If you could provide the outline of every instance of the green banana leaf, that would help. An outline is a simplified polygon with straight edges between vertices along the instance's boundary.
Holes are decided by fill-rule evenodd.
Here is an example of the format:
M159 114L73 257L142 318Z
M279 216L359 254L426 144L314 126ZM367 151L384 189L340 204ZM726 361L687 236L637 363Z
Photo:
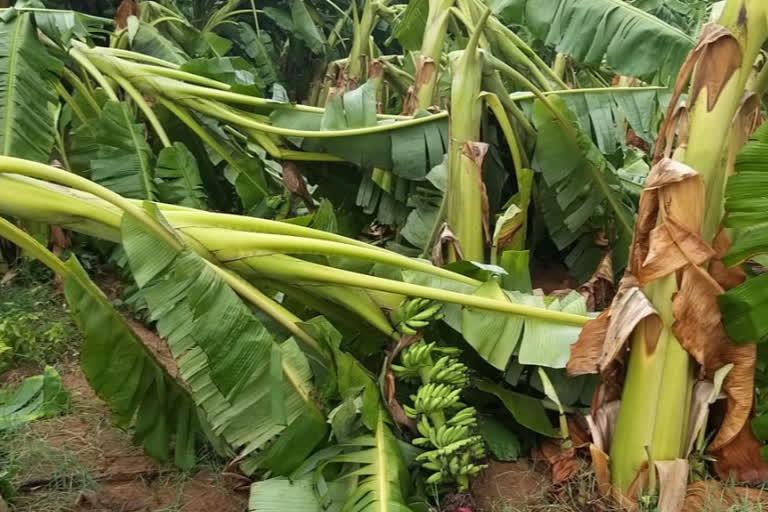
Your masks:
M616 254L614 261L621 262L625 261L634 226L634 214L631 200L622 187L614 167L600 152L587 135L579 128L574 115L559 97L549 97L549 102L564 118L567 125L539 100L534 103L532 118L538 133L533 166L542 176L538 206L553 241L559 249L564 250L579 240L591 236L596 224L601 226L614 243ZM593 258L572 257L566 261L573 272L582 280L589 277L599 262L600 254ZM579 257L584 249L580 249Z
M440 116L431 121L426 121L418 124L371 134L329 138L305 138L299 141L301 148L307 151L334 154L363 168L378 168L391 170L395 175L412 180L423 180L428 171L442 162L448 143L448 125L445 117ZM323 113L294 110L285 108L277 109L270 115L270 121L273 125L284 128L321 131L351 129L393 124L392 120L377 121L377 100L375 85L370 81L329 101ZM421 116L430 116L422 111Z
M203 434L196 407L189 394L156 359L129 325L114 308L109 300L89 278L77 260L73 257L66 264L70 272L65 278L65 294L75 320L86 339L81 351L81 367L91 387L109 406L118 425L125 427L135 425L134 438L148 454L160 460L167 460L173 439L174 464L187 470L196 463L196 447Z
M33 15L28 12L20 12L11 8L0 13L0 154L48 163L54 141L54 112L58 99L54 87L56 79L55 73L61 65L59 61L51 56L38 39Z
M140 199L155 199L157 194L154 172L155 157L146 139L145 125L137 123L129 105L109 99L104 105L99 117L91 122L82 126L73 134L72 149L73 159L83 162L89 170L91 179L117 193L129 198Z
M204 210L208 209L208 197L202 181L195 157L183 143L177 141L171 146L165 148L159 153L155 169L155 176L163 181L158 184L158 194L160 201Z
M555 323L513 315L446 304L444 308L444 320L450 327L459 332L484 360L499 370L504 371L515 354L519 363L554 368L564 368L570 356L570 347L578 338L581 328L576 326ZM468 285L413 271L403 271L403 281L421 285L437 287L452 291L470 294L571 313L586 315L586 305L580 294L574 292L561 299L553 299L502 289L493 277L476 289ZM491 273L503 276L503 268L489 267Z
M199 420L197 408L186 390L153 355L132 328L114 308L111 302L91 280L75 257L64 263L29 235L7 221L0 219L0 235L14 242L60 275L64 281L64 292L73 317L85 340L81 350L80 364L86 379L99 397L105 401L113 412L116 423L123 427L134 426L134 439L152 456L164 461L169 459L169 449L173 443L174 461L177 466L187 469L195 464L198 441L203 439L205 425ZM48 368L43 376L36 377L19 389L4 411L4 401L0 392L0 423L18 424L23 415L32 419L57 413L65 407L68 397L55 370ZM219 444L217 439L210 437L215 445Z
M221 436L243 457L262 449L254 465L271 469L279 474L286 474L300 464L327 434L325 418L314 401L312 374L307 360L293 339L278 343L262 323L221 277L199 256L188 248L178 251L149 232L144 225L126 215L122 222L123 245L134 276L157 323L158 332L167 340L178 365L180 374L198 405L204 410L214 433Z
M726 226L733 228L730 232L734 242L722 260L727 265L736 265L754 258L764 263L764 256L768 251L768 224L765 217L768 193L768 124L763 124L753 135L737 156L735 164L736 174L728 178L725 195ZM768 274L761 273L748 279L745 283L728 291L719 297L723 323L731 339L736 342L745 343L768 341L768 319L765 314L765 309L768 304Z
M183 64L190 59L186 52L177 44L172 40L163 35L155 26L151 24L131 16L128 20L128 32L132 50L176 64Z
M26 378L16 389L0 388L0 432L17 428L31 421L55 416L66 410L69 405L69 394L64 387L60 377L56 370L50 367L46 367L43 374Z
M676 77L680 66L695 43L694 39L680 30L622 0L490 0L489 5L505 22L524 25L532 31L534 35L548 45L554 46L557 52L569 55L582 63L600 65L604 58L606 63L620 74L645 78L657 77L662 83L669 83Z

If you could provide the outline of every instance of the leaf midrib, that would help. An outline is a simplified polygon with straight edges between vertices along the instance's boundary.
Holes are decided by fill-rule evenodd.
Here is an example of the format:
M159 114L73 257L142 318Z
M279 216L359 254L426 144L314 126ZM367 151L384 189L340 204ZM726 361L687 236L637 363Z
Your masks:
M141 165L141 177L144 187L146 195L146 199L150 200L154 199L152 192L150 172L150 168L146 153L143 152L141 148L141 143L146 141L139 139L136 133L133 119L129 116L126 108L120 108L120 110L124 119L132 141L132 145Z
M387 477L388 473L387 468L387 459L385 452L386 445L385 441L383 419L382 414L380 411L376 435L376 445L377 467L376 478L378 490L378 504L377 509L381 512L387 512L389 501L388 482Z

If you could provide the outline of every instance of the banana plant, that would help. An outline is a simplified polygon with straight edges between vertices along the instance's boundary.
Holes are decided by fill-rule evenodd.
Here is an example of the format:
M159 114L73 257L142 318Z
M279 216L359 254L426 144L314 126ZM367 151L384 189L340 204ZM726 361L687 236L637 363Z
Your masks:
M700 41L683 64L655 151L654 164L641 199L628 268L612 307L585 328L573 350L569 366L570 374L599 370L603 377L603 392L598 407L620 399L612 440L603 447L610 452L611 482L619 492L631 496L654 491L654 468L688 456L697 430L703 427L693 412L698 408L694 374L710 380L723 365L734 364L722 388L728 398L725 416L707 450L716 456L718 473L746 479L762 479L763 468L735 456L756 445L748 423L753 406L755 346L732 344L721 324L717 297L742 279L737 269L727 270L721 261L730 243L728 233L722 228L725 185L738 149L755 126L761 89L756 89L753 66L767 34L766 10L760 2L728 2L718 22L704 27ZM625 343L630 348L626 377L622 383L614 372ZM728 66L707 67L714 51L720 51ZM586 356L587 347L602 347L602 356ZM683 108L678 103L681 95L687 89L689 99ZM689 238L685 246L677 245L683 236Z

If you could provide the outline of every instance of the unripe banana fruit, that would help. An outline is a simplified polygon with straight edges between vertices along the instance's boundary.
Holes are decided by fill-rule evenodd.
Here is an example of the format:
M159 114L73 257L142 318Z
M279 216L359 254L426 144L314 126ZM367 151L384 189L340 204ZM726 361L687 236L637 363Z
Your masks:
M442 347L422 340L405 349L401 355L401 365L391 365L398 378L422 383L416 393L410 396L414 406L403 405L406 414L417 421L417 429L421 437L414 438L412 444L427 449L415 458L424 469L433 473L426 479L427 484L436 485L456 484L460 491L466 490L470 478L487 466L474 462L485 457L485 448L481 437L473 434L472 430L477 424L476 410L461 403L461 392L469 383L469 369L455 357L461 352L457 349ZM439 309L420 299L414 299L401 304L397 312L400 323L398 329L403 333L424 327Z

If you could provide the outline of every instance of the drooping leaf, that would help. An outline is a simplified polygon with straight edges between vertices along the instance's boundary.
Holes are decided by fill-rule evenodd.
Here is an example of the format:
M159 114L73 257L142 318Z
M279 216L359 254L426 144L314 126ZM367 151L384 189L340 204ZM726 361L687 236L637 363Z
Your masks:
M56 70L60 67L60 62L50 56L38 39L33 15L28 12L18 12L11 8L0 15L0 154L47 163L54 143L54 133L55 127L53 109L58 100L54 87Z
M570 356L570 345L576 341L580 332L580 327L508 314L446 304L444 308L444 321L463 336L484 360L499 370L504 371L510 363L513 354L517 353L519 363L556 368L564 368ZM554 299L502 289L493 277L476 289L469 285L413 271L405 271L402 278L407 282L428 286L440 287L447 290L503 300L525 305L577 314L586 314L586 305L582 297L574 291L563 299ZM479 267L487 267L481 272L503 278L503 271L500 267L486 266L462 262Z
M146 140L146 131L143 124L137 124L130 108L127 104L109 100L104 105L99 118L81 127L73 136L73 152L77 158L86 160L89 166L91 179L117 193L126 197L138 199L153 199L156 195L156 185L154 181L154 156Z
M410 0L406 9L398 25L394 35L400 42L404 49L411 51L416 51L421 49L422 41L428 16L429 6L429 0Z
M190 59L188 54L176 43L162 34L154 25L138 19L138 23L135 32L131 38L131 47L134 51L162 59L175 64L182 64ZM132 19L136 19L134 16L129 19L129 24Z
M162 180L158 185L158 196L161 201L204 210L208 209L206 192L202 182L195 157L183 143L175 142L172 146L165 148L159 153L155 170L155 177Z
M553 241L560 250L570 246L580 238L591 236L596 224L601 224L605 234L626 251L634 229L634 216L630 201L621 186L615 170L584 132L580 130L573 115L559 98L550 96L549 100L553 108L561 113L558 117L538 99L533 106L533 122L538 131L537 143L533 166L542 175L543 181L538 205ZM607 213L596 218L603 209ZM586 272L595 271L593 267Z
M43 374L26 378L15 389L9 388L0 388L0 432L13 429L35 420L52 417L64 411L69 406L69 395L64 386L58 373L51 367L46 367Z
M481 391L494 395L501 400L503 404L519 424L533 431L546 436L552 437L556 437L557 433L552 425L540 400L534 398L523 394L512 391L492 382L484 380L480 380L474 383L477 388Z
M103 29L110 24L110 20L75 11L51 10L41 10L34 12L35 21L38 28L49 38L65 48L69 47L73 39L83 42L87 42L95 32Z
M230 84L233 92L254 96L264 96L264 84L257 72L241 57L216 57L214 58L201 58L190 60L181 66L182 70Z
M600 64L603 59L620 74L645 78L656 76L664 83L669 83L677 74L679 67L696 41L680 30L622 0L511 0L496 3L499 11L507 22L525 25L540 39L560 52L588 64Z
M448 144L447 121L441 116L416 124L398 126L397 121L389 120L376 121L376 98L372 83L367 83L356 89L347 93L341 98L335 98L328 106L325 113L304 112L291 109L276 109L270 116L271 123L278 127L306 130L332 130L362 128L375 125L391 125L393 129L372 134L325 138L304 138L301 142L302 150L331 153L364 168L371 167L392 170L394 174L409 179L422 179L430 169L442 162Z
M167 460L173 443L175 464L182 468L191 468L196 462L196 444L202 433L195 404L189 394L147 348L132 328L114 308L109 300L89 278L77 260L73 258L65 264L71 272L65 278L65 294L75 320L86 339L81 351L81 367L89 383L99 397L106 401L119 425L127 427L135 423L134 438L150 455L161 460Z
M461 332L469 344L473 346L484 359L499 370L504 370L509 362L510 358L517 348L525 322L524 318L500 313L464 308L462 312ZM509 300L496 281L492 279L484 283L474 294L479 296L501 300Z
M269 448L258 453L248 468L262 467L271 469L279 474L287 474L297 466L325 436L328 428L324 417L313 400L312 375L307 360L292 338L279 344L284 377L282 381L286 427L275 421L271 407L273 378L270 369L270 355L275 341L269 331L216 272L199 256L188 248L178 252L129 216L124 216L122 225L123 243L135 280L141 289L161 335L167 339L182 376L196 402L205 412L213 432L223 438L243 456L252 454L271 442Z
M250 25L241 22L235 27L227 26L223 27L223 31L229 35L230 39L234 40L255 66L265 85L269 86L277 82L279 78L279 69L273 57L273 52L271 48L271 38L267 32L262 30L259 35Z
M316 24L303 0L290 0L291 17L296 35L303 40L314 53L320 53L325 43L325 39L321 31Z

